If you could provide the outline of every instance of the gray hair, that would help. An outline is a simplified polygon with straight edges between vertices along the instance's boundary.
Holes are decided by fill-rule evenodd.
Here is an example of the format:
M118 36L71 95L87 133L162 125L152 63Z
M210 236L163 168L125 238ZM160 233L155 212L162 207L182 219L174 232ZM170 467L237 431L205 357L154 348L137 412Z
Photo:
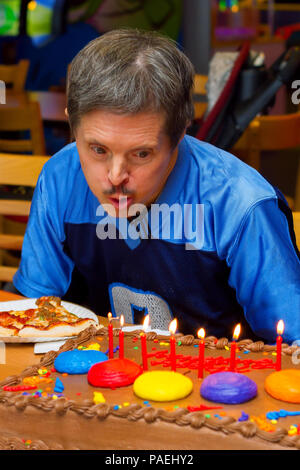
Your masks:
M133 114L143 111L164 112L166 117L165 130L170 139L172 146L176 146L182 133L193 117L193 102L192 97L194 69L190 61L171 39L153 32L130 29L122 29L111 31L89 42L75 57L69 67L67 83L67 106L71 131L74 136L83 115L93 110L106 110L121 114Z

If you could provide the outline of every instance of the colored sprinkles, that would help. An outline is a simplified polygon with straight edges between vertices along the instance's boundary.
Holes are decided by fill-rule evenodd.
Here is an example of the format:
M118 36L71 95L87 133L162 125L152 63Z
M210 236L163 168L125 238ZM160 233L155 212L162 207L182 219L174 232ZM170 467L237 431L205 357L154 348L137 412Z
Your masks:
M270 358L256 359L249 359L237 357L236 362L236 372L244 373L252 370L265 369L275 369L276 365L274 361ZM204 370L211 374L230 370L230 358L221 356L216 357L206 356L204 362ZM162 366L166 368L169 368L171 364L170 353L169 348L153 352L149 352L147 356L150 360L151 366ZM198 356L176 354L176 368L186 368L192 370L197 370L199 366L199 360ZM165 343L160 342L160 345L164 345Z
M27 396L32 396L36 398L43 397L51 397L54 401L63 396L64 386L62 381L58 376L55 380L49 376L57 371L53 368L49 370L43 368L39 368L36 376L25 377L22 384L13 386L4 386L2 391L15 392L23 392L22 395ZM278 411L270 411L264 415L256 416L250 416L245 411L241 411L237 421L241 422L250 420L256 424L259 429L272 433L276 430L276 425L279 419L292 416L300 416L300 411L296 411L290 412L282 409ZM275 369L275 363L272 358L255 359L249 359L238 356L236 360L236 371L241 373L259 369ZM155 339L153 342L168 348L158 350L154 347L148 352L148 356L151 366L155 366L170 367L170 343ZM216 357L206 356L204 363L204 370L208 373L212 374L229 370L230 364L230 358L221 356ZM212 416L220 420L227 415L222 406L209 406L201 403L197 406L187 406L187 410L191 412L215 410L221 410L212 415L208 413L204 414L205 418L210 419ZM176 354L176 368L183 368L191 370L198 370L198 357L189 355ZM93 402L96 404L106 403L106 400L101 392L95 391L93 394ZM292 424L287 431L289 436L300 435L300 424ZM89 349L100 350L100 345L97 343L93 343L86 347L80 345L77 349ZM125 402L121 405L114 405L113 409L117 411L125 407L131 406L129 402ZM41 383L54 385L53 391L49 386L44 389L38 388ZM172 411L178 409L178 405L166 407L165 410ZM28 449L32 443L32 441L23 439L23 442ZM149 407L153 406L148 401L144 401L143 405ZM250 350L242 350L243 354L248 355ZM141 346L137 345L132 348L138 351ZM139 338L133 338L133 342L135 345ZM177 341L177 345L182 346L181 341ZM229 347L225 345L225 350L230 351ZM263 352L264 357L268 355L268 352ZM69 374L60 374L65 378ZM114 352L118 351L119 347L114 348ZM276 357L276 353L272 352L271 355ZM80 397L80 391L75 394ZM97 340L101 341L104 339L100 337Z

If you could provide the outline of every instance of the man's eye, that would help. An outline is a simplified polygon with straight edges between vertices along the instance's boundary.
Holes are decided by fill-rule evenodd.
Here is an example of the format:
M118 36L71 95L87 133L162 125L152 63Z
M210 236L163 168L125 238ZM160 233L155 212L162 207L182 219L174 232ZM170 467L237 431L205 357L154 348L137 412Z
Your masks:
M140 158L145 158L149 156L149 151L145 150L141 151L140 151L135 154Z
M103 147L99 147L93 146L95 147L91 147L94 152L100 155L100 154L104 154L105 153L105 149L101 148Z

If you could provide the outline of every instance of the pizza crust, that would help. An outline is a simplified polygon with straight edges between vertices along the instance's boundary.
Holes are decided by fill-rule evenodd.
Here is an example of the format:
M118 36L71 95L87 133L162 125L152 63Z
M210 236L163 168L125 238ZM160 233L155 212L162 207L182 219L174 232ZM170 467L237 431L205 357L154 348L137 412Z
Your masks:
M36 328L32 326L24 326L19 332L18 337L28 338L29 337L55 337L76 336L82 331L90 326L97 326L96 322L92 319L84 319L81 321L75 323L77 324L72 325L65 323L66 324L53 325L46 329L42 329Z
M6 328L2 326L0 326L0 337L4 337L15 336L19 330L16 328Z

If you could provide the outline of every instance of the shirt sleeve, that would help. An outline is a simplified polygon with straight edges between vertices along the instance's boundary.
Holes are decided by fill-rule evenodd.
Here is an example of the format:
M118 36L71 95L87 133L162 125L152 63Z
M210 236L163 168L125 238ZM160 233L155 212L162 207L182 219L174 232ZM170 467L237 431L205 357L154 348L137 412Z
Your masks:
M56 199L57 191L51 190L52 197L50 201L47 189L49 184L56 184L48 180L43 169L36 186L31 206L30 214L23 243L20 265L13 279L14 286L24 295L28 297L36 297L47 295L63 296L67 290L71 281L74 264L72 260L64 253L64 247L63 208L61 203Z
M242 305L246 319L254 332L259 336L271 342L275 341L277 334L276 330L277 322L282 319L285 325L283 340L289 343L300 339L300 268L299 253L292 240L288 219L278 206L277 200L273 199L258 203L247 216L241 228L229 255L227 261L231 269L229 280L230 285L235 288L238 302Z

